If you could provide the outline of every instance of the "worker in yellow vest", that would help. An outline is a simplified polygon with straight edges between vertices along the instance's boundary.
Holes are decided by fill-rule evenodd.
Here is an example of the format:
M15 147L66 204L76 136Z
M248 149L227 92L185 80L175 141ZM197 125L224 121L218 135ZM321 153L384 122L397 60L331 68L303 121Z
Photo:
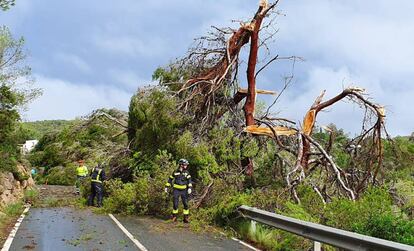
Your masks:
M80 194L80 185L83 181L88 175L88 170L86 166L84 165L84 161L85 160L81 159L79 160L78 161L78 166L76 170L77 176L76 185L75 183L76 191L75 189L76 194Z
M165 185L165 192L168 193L171 186L173 190L173 203L172 220L177 221L178 208L180 196L184 207L183 212L184 218L183 223L189 223L189 211L188 198L192 191L192 186L191 175L187 169L189 162L185 159L179 159L179 167L170 175L166 184Z

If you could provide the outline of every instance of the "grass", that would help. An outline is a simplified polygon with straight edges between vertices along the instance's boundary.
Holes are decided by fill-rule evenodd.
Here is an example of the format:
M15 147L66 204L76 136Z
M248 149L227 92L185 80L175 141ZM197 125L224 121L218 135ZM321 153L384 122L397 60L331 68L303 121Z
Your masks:
M11 204L6 207L0 211L0 247L3 245L9 234L11 228L12 228L16 221L19 216L20 216L24 209L23 203L22 202L18 202L18 203Z
M32 205L36 203L38 201L39 197L39 191L37 189L33 188L25 190L23 199L25 203L31 204Z
M9 205L5 208L3 213L7 214L6 215L6 216L11 217L19 216L23 211L24 209L23 203L19 202L17 203L11 204Z

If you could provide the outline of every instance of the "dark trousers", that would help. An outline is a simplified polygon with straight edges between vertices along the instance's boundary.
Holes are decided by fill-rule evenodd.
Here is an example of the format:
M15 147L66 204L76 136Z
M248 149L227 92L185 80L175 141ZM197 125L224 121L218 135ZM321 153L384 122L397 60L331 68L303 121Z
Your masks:
M95 182L91 182L91 193L89 197L88 204L89 206L93 206L94 205L94 201L95 195L97 198L97 203L98 207L100 207L102 206L103 192L103 187L102 183Z
M181 200L183 204L184 208L184 210L188 210L188 194L186 189L182 190L177 189L173 189L173 208L175 212L178 210L179 199L181 196Z

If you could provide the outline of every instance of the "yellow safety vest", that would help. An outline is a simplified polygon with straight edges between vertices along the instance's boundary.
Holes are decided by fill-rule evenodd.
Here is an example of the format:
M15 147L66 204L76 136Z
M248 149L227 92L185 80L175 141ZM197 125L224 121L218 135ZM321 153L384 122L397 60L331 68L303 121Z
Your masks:
M81 176L84 177L88 175L88 170L86 166L79 166L79 168L78 166L76 170L77 172L77 176Z

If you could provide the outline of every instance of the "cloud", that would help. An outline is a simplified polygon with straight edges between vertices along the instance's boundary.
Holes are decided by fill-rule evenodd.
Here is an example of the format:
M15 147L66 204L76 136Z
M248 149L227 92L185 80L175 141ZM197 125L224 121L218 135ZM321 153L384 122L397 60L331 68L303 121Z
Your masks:
M92 70L89 64L84 60L80 57L76 55L67 53L61 53L63 52L56 54L56 59L66 64L66 66L73 67L74 67L84 73L91 73L91 69Z
M386 107L386 125L389 131L393 135L409 135L413 130L412 126L411 107L406 105L411 102L414 92L414 85L408 88L397 90L391 94L382 87L380 80L368 75L356 75L345 67L337 69L326 67L312 66L307 70L305 79L301 84L300 92L294 89L296 85L292 85L281 98L273 111L279 113L280 116L295 120L301 124L305 114L319 94L326 89L324 100L334 97L344 89L350 86L356 86L364 88L372 101ZM337 103L318 115L317 122L320 125L326 125L333 123L349 132L353 135L361 130L363 115L363 110L357 105L348 101L342 101Z
M405 15L406 10L402 10L401 5L413 11L414 5L413 1L400 1L398 5L383 1L350 1L316 0L318 1L305 1L291 2L285 6L287 16L280 19L281 31L278 42L283 44L282 48L288 48L311 60L335 66L347 65L352 71L366 72L388 80L403 75L411 75L414 63L411 59L414 55L414 47L410 45L414 43L414 28L411 24L413 20L412 15Z
M220 0L201 1L175 0L169 1L127 0L115 5L107 1L80 1L66 2L46 0L35 4L28 0L16 1L17 6L1 14L0 22L10 26L15 34L26 36L28 48L31 52L33 70L42 76L38 82L45 90L45 97L50 92L59 97L56 86L60 86L69 93L75 93L77 87L88 93L97 103L94 107L114 102L114 106L119 105L119 101L110 99L104 102L101 97L112 91L126 94L151 78L151 74L156 67L166 65L175 58L183 56L195 37L205 35L212 25L238 27L238 21L232 24L231 20L245 20L251 18L257 8L258 1ZM280 15L274 23L280 30L270 48L272 55L288 56L295 55L304 57L307 61L297 65L294 84L286 93L275 109L300 121L306 110L323 89L327 89L326 98L335 95L350 84L365 87L375 101L386 106L388 113L387 121L391 134L410 134L414 120L410 112L411 98L414 94L414 85L410 82L414 77L414 29L413 22L414 2L410 0L401 0L396 4L387 0L346 1L322 0L298 0L294 1L280 1L279 8L286 16ZM353 113L360 117L358 108L341 102L327 113L320 114L319 122L324 124L331 121L353 133L359 129ZM290 72L290 66L282 66L279 62L260 74L257 88L281 91L280 76ZM48 101L41 97L44 113L48 112L53 97L48 97ZM245 69L241 69L240 81L246 83ZM61 111L73 109L60 106ZM78 99L76 95L66 100ZM49 55L57 55L52 61ZM92 86L98 90L94 94ZM54 115L50 113L51 120Z
M411 13L414 9L414 2L405 0L400 1L398 6L386 1L335 1L327 0L303 1L282 1L280 7L287 16L278 18L278 24L280 31L277 36L276 45L270 46L273 53L283 55L297 55L305 58L306 62L300 63L295 75L295 84L291 86L275 111L281 111L301 122L306 111L322 90L327 89L326 98L336 95L345 87L351 85L364 87L376 103L384 105L387 110L387 126L392 135L407 135L413 131L413 119L409 112L410 97L414 96L414 85L410 82L414 77L414 63L412 59L414 55L414 27L410 24L414 21ZM330 108L328 113L318 115L318 121L323 124L332 122L352 133L358 132L362 116L358 107L343 102ZM271 71L278 68L274 67L270 72L264 73L264 79L272 79ZM275 71L281 73L280 69Z
M101 108L117 108L123 110L127 110L132 94L128 92L112 86L102 86L74 83L69 82L61 79L51 78L39 75L36 76L38 86L44 90L43 95L31 104L30 103L28 112L24 115L24 119L31 121L39 120L58 119L73 119L77 117L89 114L93 110Z
M133 91L134 91L140 86L144 86L152 83L153 82L147 79L141 78L133 71L127 70L114 69L110 69L112 70L109 70L109 74L114 81L121 86L123 86L127 89Z
M157 39L157 37L145 37L122 35L124 36L119 36L109 34L105 35L98 35L92 40L95 45L106 53L111 53L120 56L136 57L134 58L142 57L159 56L165 53L165 50L169 47L161 39Z
M2 19L0 19L2 21L1 23L7 24L7 26L13 30L21 25L27 20L27 16L32 12L36 5L32 2L34 1L26 0L19 0L15 5L5 12L1 10L1 15Z

